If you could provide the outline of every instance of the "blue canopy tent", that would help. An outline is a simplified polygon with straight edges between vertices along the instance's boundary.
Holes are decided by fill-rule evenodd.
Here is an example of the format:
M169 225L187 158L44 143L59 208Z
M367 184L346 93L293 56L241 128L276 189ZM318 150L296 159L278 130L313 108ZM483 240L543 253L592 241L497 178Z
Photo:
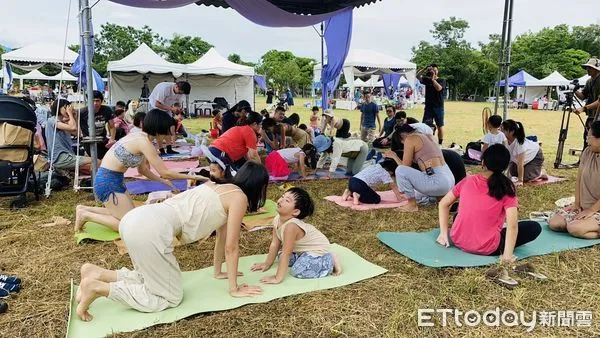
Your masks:
M539 80L534 77L523 70L522 70L517 73L513 75L508 78L509 83L509 87L522 87L535 85ZM506 82L505 80L501 80L498 85L497 81L496 84L501 87L504 87Z

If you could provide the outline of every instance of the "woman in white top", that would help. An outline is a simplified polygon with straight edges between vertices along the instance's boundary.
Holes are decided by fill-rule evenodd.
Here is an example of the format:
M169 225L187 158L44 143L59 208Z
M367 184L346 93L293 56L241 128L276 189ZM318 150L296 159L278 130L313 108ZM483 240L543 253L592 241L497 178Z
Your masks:
M173 237L177 237L182 244L190 243L209 237L213 231L217 232L214 253L214 278L228 280L229 294L233 297L244 297L257 295L262 292L261 287L242 284L238 284L239 235L243 216L248 211L256 211L264 204L269 176L263 165L252 162L246 162L230 182L218 180L212 181L177 195L161 203L146 205L132 210L120 221L119 232L127 248L135 270L122 269L118 270L109 270L87 263L81 267L81 284L76 296L77 305L76 314L84 321L91 321L92 317L88 310L91 303L98 297L107 297L143 312L158 312L170 307L177 307L183 299L182 275L174 253ZM222 271L222 264L226 260L227 272Z
M342 156L348 158L347 169L347 174L355 175L359 173L362 169L366 160L369 151L368 146L364 141L357 139L347 139L328 137L324 135L320 135L315 138L313 143L318 153L322 153L317 164L318 169L323 168L323 167L327 159L331 160L328 176L323 177L323 179L331 179L332 175L336 170Z
M530 140L525 137L525 132L522 123L510 119L502 122L502 131L506 137L508 142L508 146L511 156L511 161L508 170L510 175L518 179L515 184L518 185L540 178L548 178L543 168L544 158L543 152L538 143Z

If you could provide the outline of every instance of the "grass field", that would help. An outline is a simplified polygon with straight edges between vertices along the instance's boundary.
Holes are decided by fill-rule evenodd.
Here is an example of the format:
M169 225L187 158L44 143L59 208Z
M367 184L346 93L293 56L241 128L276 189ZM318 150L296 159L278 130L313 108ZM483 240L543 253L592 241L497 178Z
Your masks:
M388 209L372 212L358 212L346 210L324 201L322 197L343 192L344 181L297 183L310 191L316 203L316 213L310 220L334 242L350 248L366 259L390 271L382 276L345 287L280 299L264 304L249 305L229 311L197 315L171 324L158 326L125 336L148 337L190 337L203 336L232 337L285 336L454 337L516 337L526 334L524 327L500 327L496 328L456 326L441 327L438 320L435 327L421 328L417 327L417 309L422 308L453 308L484 311L496 308L519 311L590 310L596 315L600 309L600 294L597 277L600 268L599 247L527 259L551 278L549 282L542 284L522 279L522 285L511 292L485 280L483 268L455 269L432 269L419 265L392 251L378 241L375 235L381 231L423 231L437 226L436 207L422 208L418 214L406 215ZM31 337L64 336L66 332L70 279L78 283L80 265L87 261L112 269L132 266L128 256L120 256L112 243L75 244L72 227L41 228L37 226L57 214L74 220L75 204L95 204L91 193L57 192L21 211L8 211L9 199L0 200L0 271L17 274L24 279L23 291L7 300L10 308L7 314L0 315L0 337ZM561 171L552 169L560 124L561 112L511 111L510 117L523 122L528 135L537 135L542 142L546 158L546 167L551 174L566 176L571 180L564 183L534 187L519 187L520 217L527 217L530 211L553 210L554 200L574 194L575 170ZM481 111L486 104L447 102L446 107L446 145L455 142L463 145L481 136ZM177 248L175 252L183 271L211 266L214 238L204 242ZM592 327L536 327L530 335L534 337L600 336L600 326L594 317ZM242 256L267 252L271 234L268 230L242 234L240 244ZM573 122L566 148L581 145L581 124ZM208 119L186 120L187 129L195 131L208 127ZM348 117L355 128L358 124L358 113L337 111L338 115ZM269 188L269 198L277 198L281 192L276 184ZM423 110L419 108L408 111L408 115L420 118ZM308 109L292 108L306 121ZM258 110L263 106L264 98L258 97L257 102ZM297 106L308 100L296 99Z

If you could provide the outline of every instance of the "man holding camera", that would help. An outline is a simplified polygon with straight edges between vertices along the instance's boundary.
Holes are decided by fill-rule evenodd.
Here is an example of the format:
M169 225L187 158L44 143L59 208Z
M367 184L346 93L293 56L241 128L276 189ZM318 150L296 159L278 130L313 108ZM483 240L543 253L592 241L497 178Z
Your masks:
M417 77L421 83L425 85L425 106L423 119L423 123L430 124L434 121L437 128L438 139L440 146L443 142L444 110L444 99L443 97L445 85L445 80L438 78L439 70L436 64L431 64L417 73Z
M589 61L581 66L588 71L587 72L590 77L581 91L577 91L575 94L580 100L586 100L586 104L582 107L577 109L575 113L579 114L584 111L587 115L587 119L585 123L584 138L584 150L587 146L587 132L595 118L596 112L600 105L600 60L596 58L592 58L588 60Z

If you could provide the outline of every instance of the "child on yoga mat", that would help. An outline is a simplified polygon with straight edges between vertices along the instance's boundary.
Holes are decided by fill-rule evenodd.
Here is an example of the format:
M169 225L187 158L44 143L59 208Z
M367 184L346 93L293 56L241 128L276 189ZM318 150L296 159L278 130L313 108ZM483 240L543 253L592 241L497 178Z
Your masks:
M256 263L251 266L251 271L268 271L273 264L279 253L279 264L275 275L263 277L260 282L267 284L278 284L284 280L290 267L293 277L300 278L321 278L332 274L338 276L341 272L341 265L335 254L330 251L330 242L323 234L312 225L304 222L303 219L313 214L314 204L308 192L300 188L295 187L286 191L277 202L277 215L273 221L274 229L268 255L264 263Z
M368 204L379 204L381 201L381 196L375 190L380 184L390 184L393 191L399 201L405 198L399 191L394 179L395 175L395 171L398 165L393 159L384 159L381 163L369 166L364 169L354 176L349 180L348 187L344 192L341 199L345 201L352 197L354 206L361 203Z
M543 170L544 157L542 149L537 142L529 140L526 136L524 128L521 122L515 121L510 119L502 122L502 131L505 135L507 139L508 147L511 157L510 164L508 168L509 175L516 178L516 184L518 185L538 179L549 179L544 168Z
M78 205L76 209L75 232L82 231L85 223L90 221L105 225L118 232L119 223L123 216L135 207L125 186L124 175L128 168L137 167L139 173L150 180L162 182L174 191L179 192L170 180L175 179L198 180L208 180L199 176L181 174L168 169L157 153L155 148L150 139L158 135L167 134L172 124L172 120L162 119L162 112L154 110L147 113L143 123L143 132L131 133L121 139L112 146L105 155L97 172L94 184L94 193L97 199L104 204L104 207L97 207ZM159 175L158 176L151 171L151 167L155 168Z
M161 203L141 206L129 212L119 223L119 232L131 258L134 270L123 268L119 270L109 270L86 262L81 268L81 283L76 295L76 314L82 321L90 321L93 317L88 311L90 304L99 297L107 297L141 312L158 312L168 308L178 306L183 298L182 274L175 256L173 238L177 237L181 244L187 244L206 238L216 231L214 255L214 278L219 279L226 279L230 297L247 297L261 294L263 290L258 286L239 284L237 278L242 275L238 270L240 229L243 217L247 211L254 212L264 205L269 178L266 169L260 164L253 162L246 162L230 182L209 182L172 197ZM226 271L222 270L222 262L226 262Z
M500 261L512 263L517 259L513 252L514 248L535 240L541 232L541 227L537 222L529 221L518 221L518 202L514 184L503 173L508 167L511 155L506 147L502 144L493 144L482 155L483 172L475 175L468 176L459 182L439 203L439 214L440 234L436 241L446 247L453 245L466 252L485 256L500 255ZM460 199L457 215L449 232L449 211L452 204ZM505 221L508 227L502 228Z
M277 177L281 177L289 175L289 166L299 171L301 178L307 177L307 167L315 171L317 165L316 148L311 144L306 144L301 148L297 147L293 148L286 148L271 152L265 159L265 165L271 176Z

